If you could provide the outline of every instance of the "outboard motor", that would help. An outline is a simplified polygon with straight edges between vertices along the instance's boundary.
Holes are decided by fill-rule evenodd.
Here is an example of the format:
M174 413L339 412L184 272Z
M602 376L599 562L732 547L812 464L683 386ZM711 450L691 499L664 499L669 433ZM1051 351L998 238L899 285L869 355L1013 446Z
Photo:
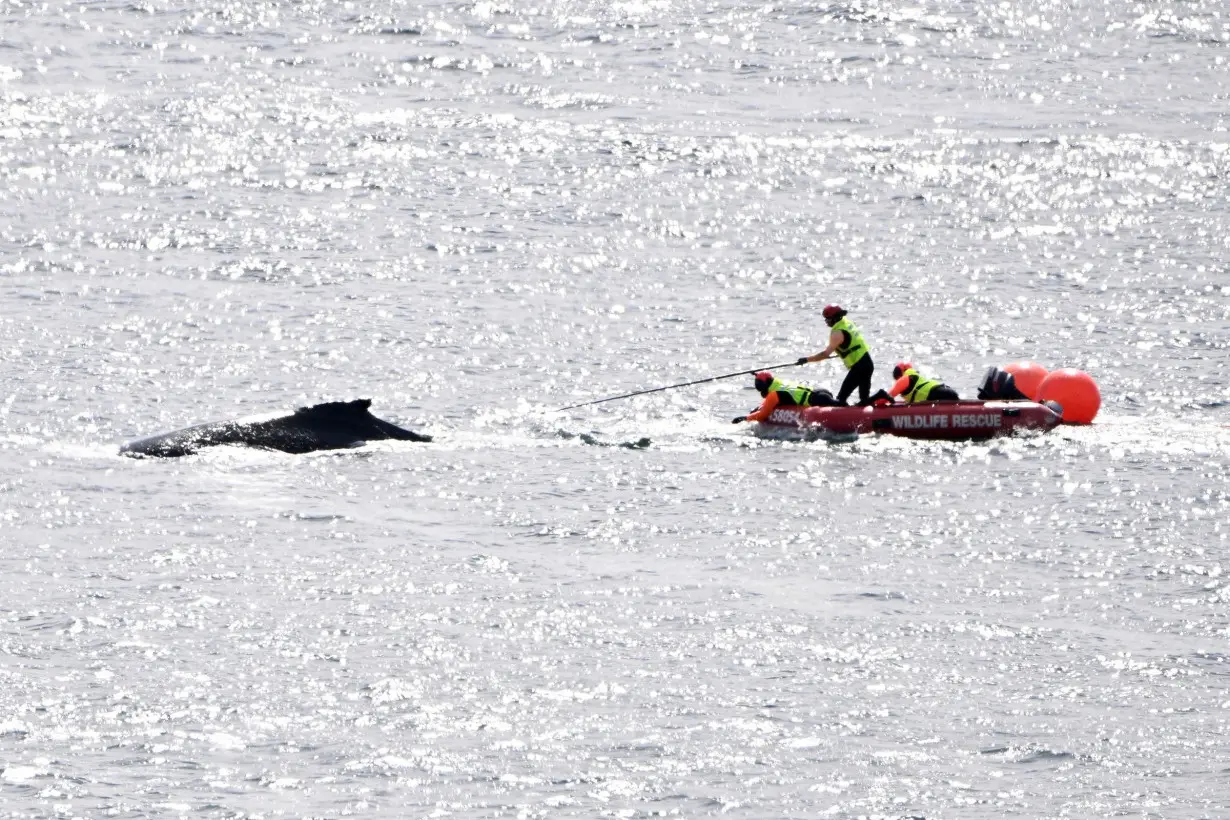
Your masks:
M987 371L979 387L977 397L981 400L1029 400L1029 397L1024 394L1016 387L1013 375L997 367L991 366Z

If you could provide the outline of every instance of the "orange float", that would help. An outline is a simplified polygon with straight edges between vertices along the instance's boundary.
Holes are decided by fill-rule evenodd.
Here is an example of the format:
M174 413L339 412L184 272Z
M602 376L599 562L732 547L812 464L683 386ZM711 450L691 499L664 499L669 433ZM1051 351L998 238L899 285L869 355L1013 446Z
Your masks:
M1076 369L1064 368L1048 373L1038 386L1036 398L1037 402L1054 401L1061 405L1063 422L1071 424L1090 424L1100 408L1101 400L1100 392L1094 379L1088 374Z
M1002 369L1013 376L1017 389L1032 400L1040 401L1037 392L1040 385L1048 374L1048 370L1038 363L1031 361L1020 361L1007 364Z

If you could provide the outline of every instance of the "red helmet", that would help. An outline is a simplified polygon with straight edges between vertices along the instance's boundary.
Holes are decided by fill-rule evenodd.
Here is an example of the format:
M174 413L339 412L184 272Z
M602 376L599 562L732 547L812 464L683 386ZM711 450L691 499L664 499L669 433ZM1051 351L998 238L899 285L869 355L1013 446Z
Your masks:
M767 390L774 380L773 374L768 371L762 371L754 373L754 379L755 387L762 392Z
M835 319L839 319L847 313L840 305L830 304L823 309L823 316L826 320Z
M907 362L899 362L894 367L892 373L894 379L899 379L908 370L914 370L914 364Z

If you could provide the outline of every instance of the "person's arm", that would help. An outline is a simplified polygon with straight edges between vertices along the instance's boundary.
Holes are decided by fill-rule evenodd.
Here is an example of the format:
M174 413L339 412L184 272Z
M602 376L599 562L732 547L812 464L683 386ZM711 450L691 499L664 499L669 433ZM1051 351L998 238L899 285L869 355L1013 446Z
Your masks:
M765 398L760 407L755 411L746 416L746 421L754 421L758 422L767 419L777 407L779 403L778 393L774 392L770 392Z
M833 357L837 349L843 342L846 335L844 331L835 330L830 334L829 345L820 353L805 357L798 362L798 364L817 362Z
M901 376L892 386L889 391L889 394L894 397L902 395L909 387L910 378L907 376Z

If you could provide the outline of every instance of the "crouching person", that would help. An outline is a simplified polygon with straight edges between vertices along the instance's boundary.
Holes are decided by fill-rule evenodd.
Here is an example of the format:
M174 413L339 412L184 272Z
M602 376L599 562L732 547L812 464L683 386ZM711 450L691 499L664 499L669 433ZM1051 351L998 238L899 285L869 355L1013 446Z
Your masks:
M959 401L959 395L954 390L939 380L925 378L919 374L912 363L900 362L893 369L894 384L887 392L880 390L871 398L874 404L893 403L899 396L904 403L915 403L927 401Z
M836 400L831 392L825 389L815 389L780 381L767 371L761 371L754 374L755 386L763 400L759 408L744 416L735 417L731 422L736 424L746 421L764 421L779 407L810 406L838 406L842 404Z

